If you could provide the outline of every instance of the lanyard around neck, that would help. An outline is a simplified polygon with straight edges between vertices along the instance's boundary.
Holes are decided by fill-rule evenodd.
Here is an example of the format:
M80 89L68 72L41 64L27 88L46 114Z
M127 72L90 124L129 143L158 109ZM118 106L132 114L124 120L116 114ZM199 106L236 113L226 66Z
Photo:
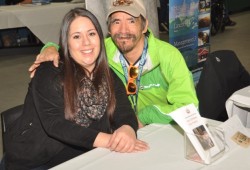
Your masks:
M138 66L139 72L138 77L136 79L136 86L137 84L136 94L130 95L129 95L133 103L134 109L136 113L137 107L138 93L140 86L140 80L144 64L146 63L146 57L148 45L148 41L146 36L144 39L144 46L142 54L139 61L139 68ZM128 68L126 62L127 64L127 61L121 52L120 56L120 60L123 70L126 81L127 84L128 82Z

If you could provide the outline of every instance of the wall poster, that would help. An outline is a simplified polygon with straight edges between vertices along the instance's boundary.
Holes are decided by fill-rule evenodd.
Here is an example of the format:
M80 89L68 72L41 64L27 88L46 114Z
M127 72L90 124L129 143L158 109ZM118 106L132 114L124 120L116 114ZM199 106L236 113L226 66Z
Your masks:
M198 63L205 61L208 53L210 52L210 30L211 20L210 16L211 10L211 0L199 0L199 16L198 21L199 19L198 26L198 30L199 28L198 35Z
M173 45L180 50L190 70L193 74L195 85L197 84L202 70L202 66L207 56L210 51L210 29L211 21L210 17L211 5L211 0L169 0L169 42Z
M177 48L179 49L183 56L189 68L192 67L197 64L198 60L198 16L199 12L198 8L199 0L170 0L169 3L169 42Z

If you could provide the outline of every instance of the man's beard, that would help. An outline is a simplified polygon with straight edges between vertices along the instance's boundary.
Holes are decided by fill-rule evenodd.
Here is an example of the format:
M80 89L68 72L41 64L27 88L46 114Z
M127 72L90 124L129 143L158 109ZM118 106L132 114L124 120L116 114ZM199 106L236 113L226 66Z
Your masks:
M133 34L115 34L112 38L115 42L116 45L121 52L125 54L131 51L133 51L131 50L135 47L134 46L136 40L136 36ZM132 44L129 46L126 44L128 43L127 40L132 40ZM124 42L123 40L124 38Z

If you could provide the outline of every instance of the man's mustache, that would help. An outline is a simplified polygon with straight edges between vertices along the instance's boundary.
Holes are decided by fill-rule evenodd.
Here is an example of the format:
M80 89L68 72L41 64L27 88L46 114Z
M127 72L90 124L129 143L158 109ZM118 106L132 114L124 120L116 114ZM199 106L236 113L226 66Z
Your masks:
M114 37L116 39L131 39L129 38L135 39L136 38L135 35L131 34L115 34Z

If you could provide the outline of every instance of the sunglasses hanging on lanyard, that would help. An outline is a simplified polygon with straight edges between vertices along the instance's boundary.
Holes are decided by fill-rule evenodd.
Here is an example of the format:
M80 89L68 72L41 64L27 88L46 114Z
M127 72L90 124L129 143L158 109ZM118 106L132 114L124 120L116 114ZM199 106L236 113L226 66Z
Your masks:
M124 72L124 75L126 79L126 91L130 98L133 103L134 110L135 112L137 111L137 107L138 93L140 86L140 79L144 64L146 63L146 57L148 44L147 37L145 37L144 42L144 46L142 54L140 58L139 59L139 65L137 66L133 65L137 63L136 61L134 64L130 64L129 67L128 67L126 63L128 63L127 61L121 53L120 57L120 61Z

